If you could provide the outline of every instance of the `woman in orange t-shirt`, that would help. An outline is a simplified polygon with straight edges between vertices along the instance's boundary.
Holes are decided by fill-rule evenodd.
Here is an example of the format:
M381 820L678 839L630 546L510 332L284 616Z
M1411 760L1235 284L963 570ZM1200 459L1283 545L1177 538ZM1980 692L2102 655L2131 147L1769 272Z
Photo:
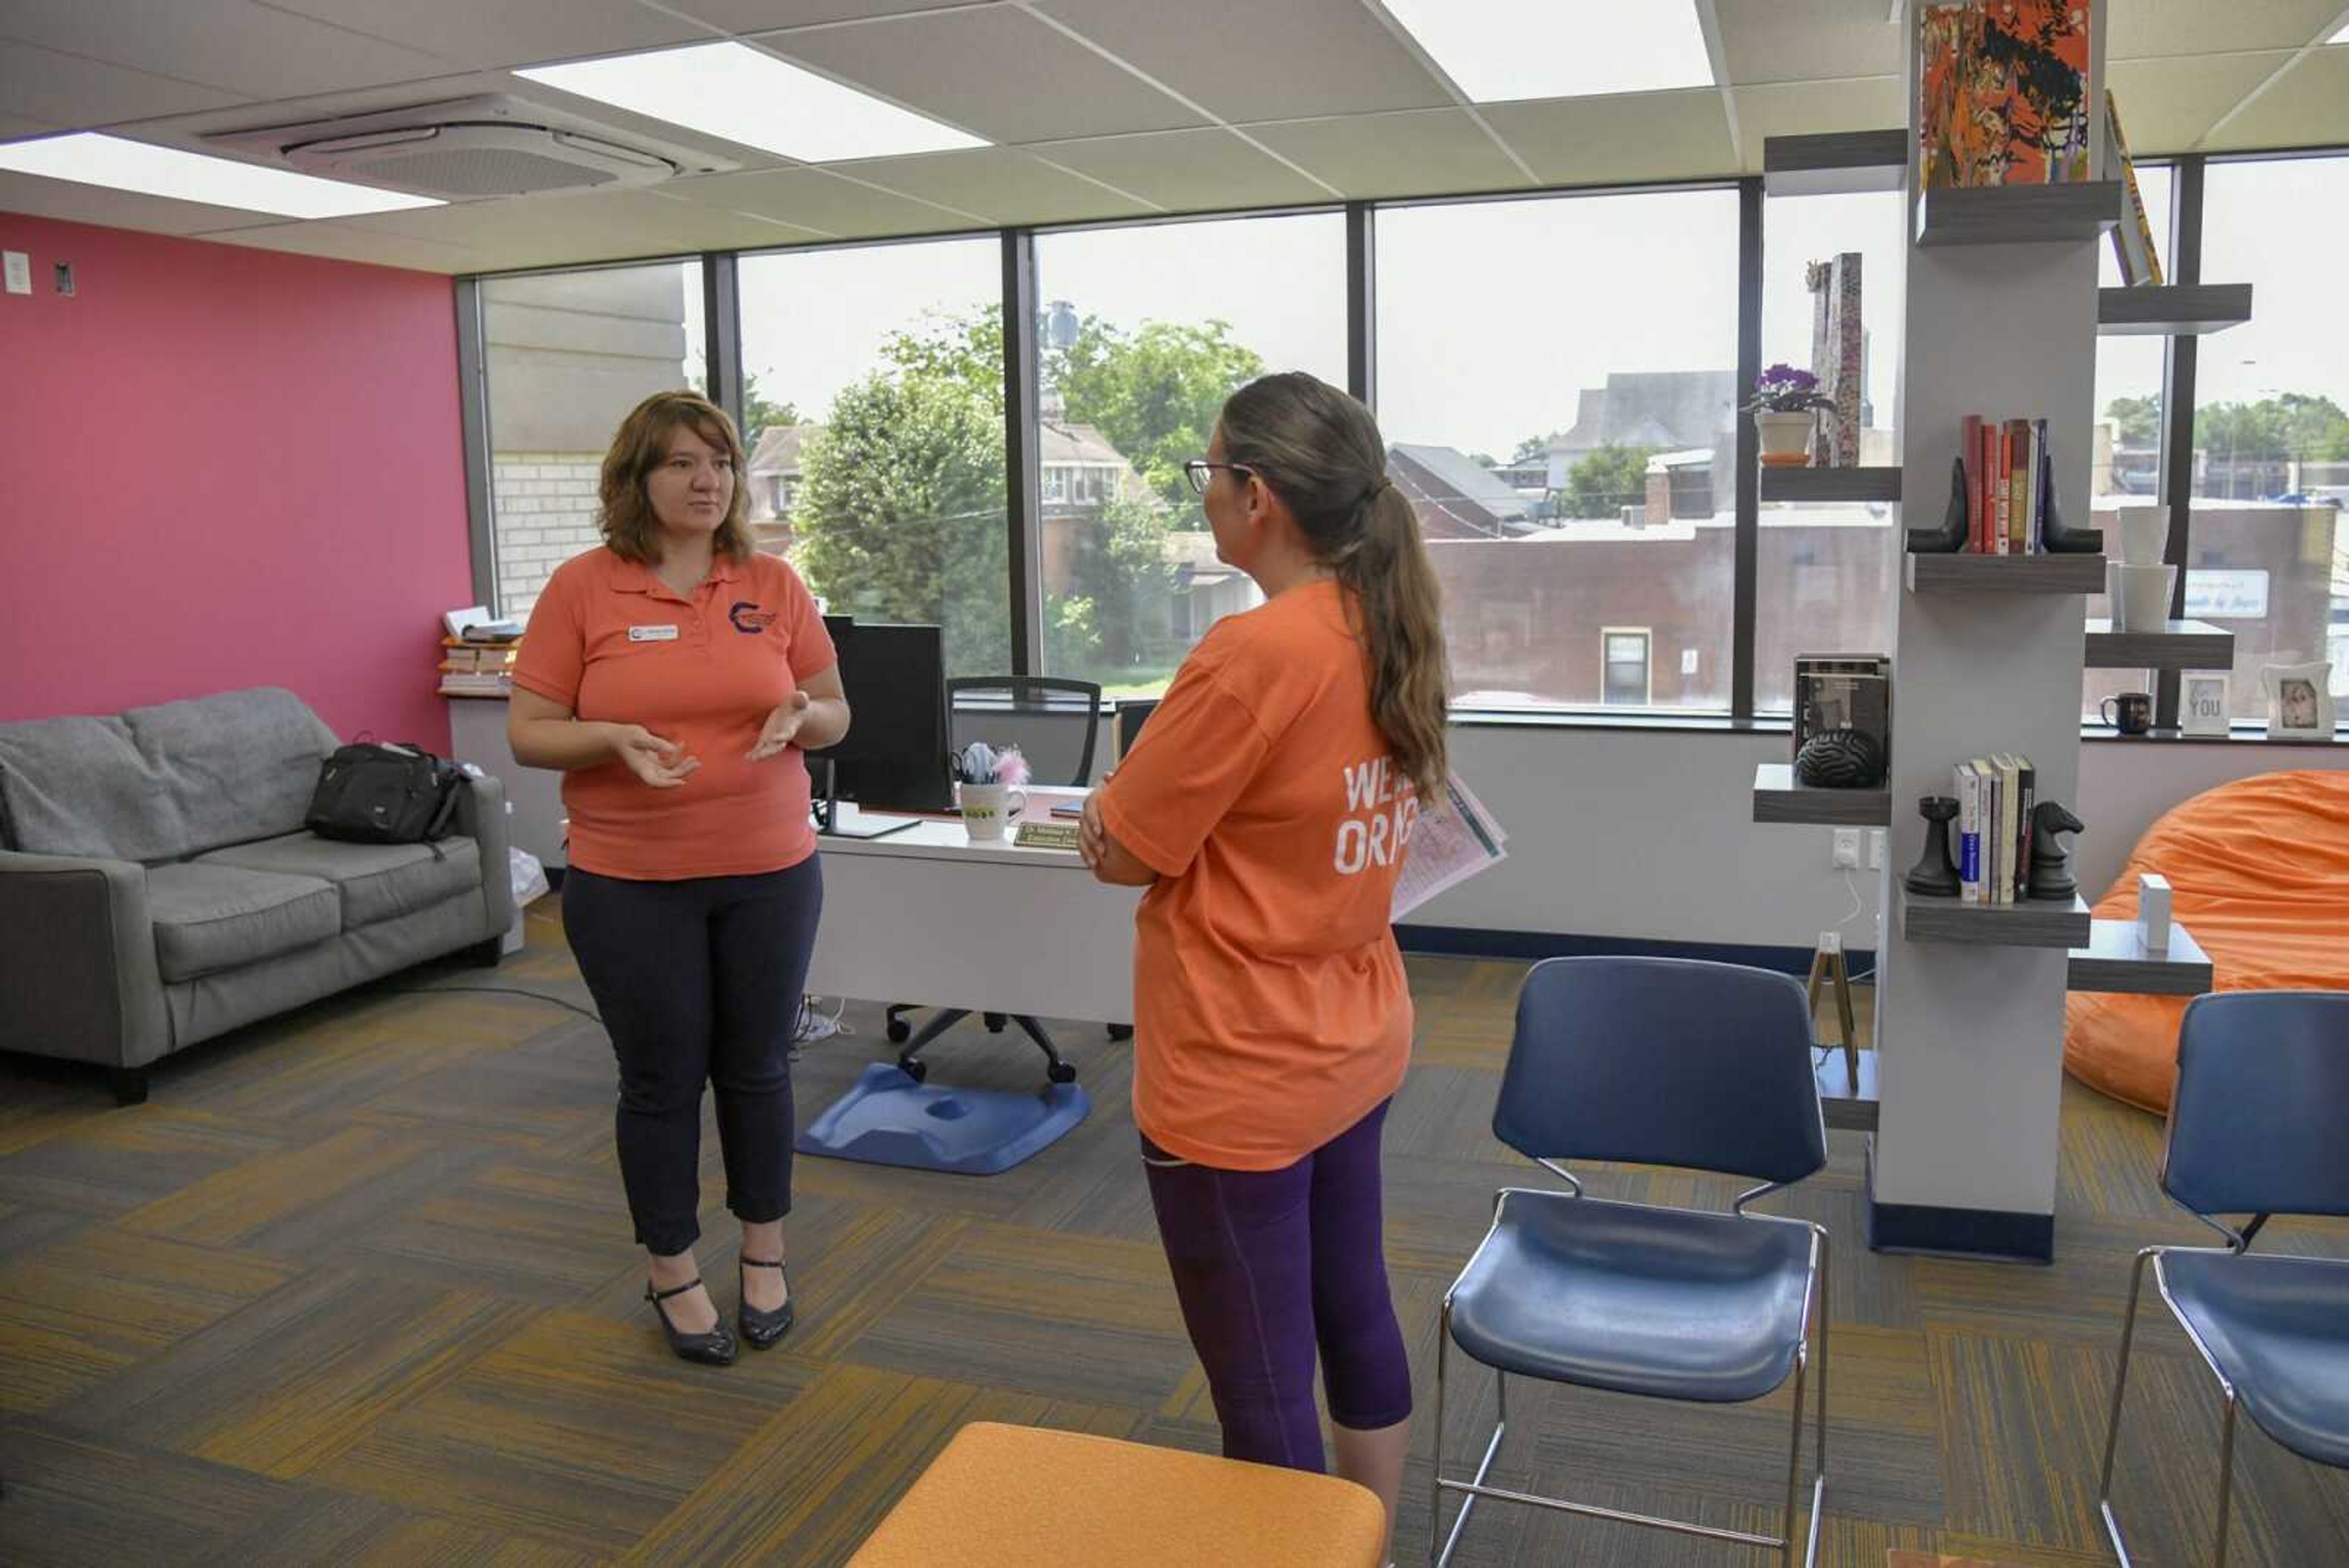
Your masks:
M1337 1469L1379 1494L1392 1521L1405 1449L1411 1381L1381 1259L1380 1127L1409 1060L1413 1008L1390 918L1392 892L1422 797L1438 798L1445 775L1446 676L1437 586L1412 508L1385 476L1383 437L1361 403L1307 375L1291 373L1252 381L1226 401L1206 459L1188 464L1222 560L1248 573L1268 597L1263 607L1220 620L1190 654L1116 775L1087 802L1082 853L1102 880L1148 887L1136 917L1134 1111L1154 1208L1189 1334L1206 1368L1228 1456L1318 1471L1324 1461L1313 1382L1318 1350L1335 1431Z
M701 1094L713 1086L730 1210L741 1220L737 1324L754 1348L771 1346L792 1324L780 1222L789 1209L793 1121L788 1057L823 891L802 750L836 742L850 723L835 656L812 597L788 564L755 551L747 525L742 449L730 418L703 397L670 391L647 398L624 421L601 467L599 524L606 543L559 566L535 604L514 671L508 739L523 765L562 770L570 827L563 905L566 934L619 1060L618 1156L636 1240L649 1253L647 1294L674 1352L687 1360L728 1365L738 1345L700 1282L695 1261Z

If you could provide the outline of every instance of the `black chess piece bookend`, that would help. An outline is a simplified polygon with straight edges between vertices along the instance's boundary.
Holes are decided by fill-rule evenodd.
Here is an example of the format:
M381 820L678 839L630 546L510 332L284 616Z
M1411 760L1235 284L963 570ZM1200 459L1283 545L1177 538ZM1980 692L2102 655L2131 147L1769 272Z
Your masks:
M1951 493L1942 521L1938 526L1909 529L1906 537L1906 548L1909 553L1923 554L1957 553L1962 548L1969 532L1969 510L1968 489L1964 462L1961 458L1952 461Z
M1907 874L1903 884L1909 892L1922 896L1956 898L1961 892L1961 878L1949 851L1948 826L1959 815L1959 802L1952 796L1926 796L1920 799L1918 809L1928 822L1926 844L1916 865Z
M2032 899L2070 902L2077 894L2076 883L2069 869L2069 850L2055 838L2058 834L2076 834L2084 831L2084 824L2059 802L2042 801L2033 807L2030 842L2031 867L2028 892Z

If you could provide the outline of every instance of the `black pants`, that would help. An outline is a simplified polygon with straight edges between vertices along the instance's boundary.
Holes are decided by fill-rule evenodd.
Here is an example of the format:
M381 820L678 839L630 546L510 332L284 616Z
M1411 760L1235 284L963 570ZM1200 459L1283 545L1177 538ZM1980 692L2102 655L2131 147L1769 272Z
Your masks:
M749 1223L773 1221L788 1212L794 1124L789 1054L823 895L817 857L796 867L774 873L666 881L621 880L571 868L563 881L563 914L570 944L613 1044L620 1075L616 1140L636 1241L658 1256L683 1252L698 1239L700 1099L705 1079L713 1086L731 1212Z

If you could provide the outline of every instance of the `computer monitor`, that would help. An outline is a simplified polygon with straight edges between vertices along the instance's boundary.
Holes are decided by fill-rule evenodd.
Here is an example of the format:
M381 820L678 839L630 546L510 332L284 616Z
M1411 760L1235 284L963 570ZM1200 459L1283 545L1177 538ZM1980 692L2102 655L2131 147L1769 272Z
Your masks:
M839 671L853 716L851 732L836 745L810 754L831 762L836 796L864 809L946 813L954 809L942 628L936 626L854 622L849 617L827 616L824 622L839 656Z

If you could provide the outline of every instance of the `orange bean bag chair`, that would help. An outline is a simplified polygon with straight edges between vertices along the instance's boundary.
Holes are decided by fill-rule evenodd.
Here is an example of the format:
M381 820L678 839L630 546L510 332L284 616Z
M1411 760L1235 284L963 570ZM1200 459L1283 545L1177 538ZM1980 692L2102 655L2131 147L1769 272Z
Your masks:
M2135 919L2137 876L2147 871L2166 876L2172 885L2173 920L2184 924L2213 961L2213 990L2349 989L2349 772L2301 771L2265 774L2231 782L2189 799L2161 816L2140 839L2116 881L2094 908L2097 919ZM2178 1033L2189 998L2084 992L2067 997L2064 1063L2067 1073L2105 1095L2166 1116L2175 1083Z

